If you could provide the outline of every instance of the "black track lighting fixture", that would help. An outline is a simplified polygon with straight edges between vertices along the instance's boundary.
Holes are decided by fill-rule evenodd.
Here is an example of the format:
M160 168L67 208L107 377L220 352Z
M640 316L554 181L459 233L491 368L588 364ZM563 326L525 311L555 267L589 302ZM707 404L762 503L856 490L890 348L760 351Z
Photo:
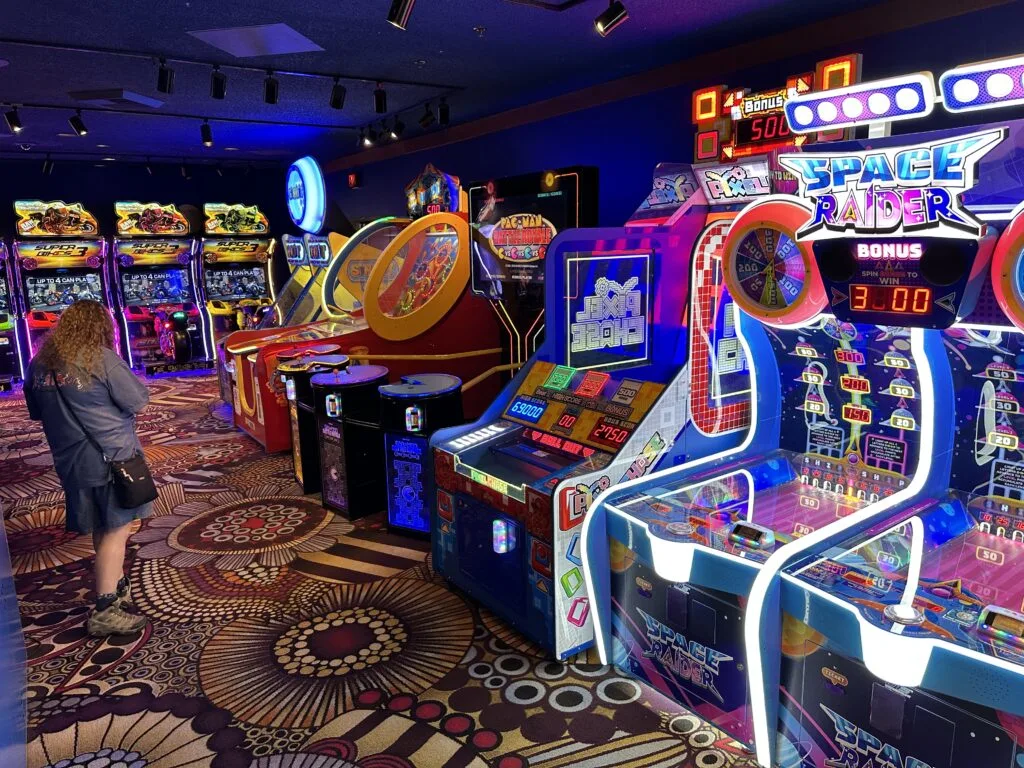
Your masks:
M621 0L610 0L609 7L598 16L595 20L595 28L600 36L605 37L629 18L629 14Z
M446 103L446 98L442 97L438 106L438 122L441 127L447 127L450 122L450 106Z
M264 99L265 103L273 105L277 104L279 97L279 82L272 70L268 70L267 75L264 81Z
M376 88L373 93L374 103L374 110L376 114L387 114L387 94L381 83L379 81Z
M208 119L205 118L201 126L201 137L203 146L209 148L214 146L212 127L210 125Z
M429 102L425 106L425 112L419 119L419 125L424 129L426 129L433 125L435 121L435 117L430 107Z
M70 126L79 137L87 135L88 130L83 120L81 110L76 110L76 113L69 118L68 122Z
M174 89L174 81L175 73L173 69L166 64L166 59L160 57L159 62L157 85L157 91L164 94L172 94Z
M415 4L415 0L393 0L387 17L387 21L394 26L404 31L406 30L408 22L413 10Z
M365 142L365 133L364 129L360 128L358 137L357 138L357 147L362 148Z
M377 131L370 125L367 130L364 146L370 147L375 145L378 141L380 137Z
M7 126L10 132L15 135L21 133L24 128L17 106L13 106L10 110L5 111L4 116Z
M220 70L219 66L215 65L211 73L210 92L211 99L222 100L226 98L227 82L227 75Z
M403 134L405 129L405 125L397 115L389 133L390 138L397 141Z
M346 87L340 83L340 78L335 76L330 97L330 107L337 110L343 109L347 93Z

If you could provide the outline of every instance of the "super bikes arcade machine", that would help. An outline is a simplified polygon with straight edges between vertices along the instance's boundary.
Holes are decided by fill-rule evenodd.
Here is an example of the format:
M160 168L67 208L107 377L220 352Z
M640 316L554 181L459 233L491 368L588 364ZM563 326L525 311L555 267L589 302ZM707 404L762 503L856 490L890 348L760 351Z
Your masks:
M624 228L563 231L548 247L545 277L547 337L538 352L480 420L464 428L443 431L433 438L437 491L433 566L445 577L561 660L592 643L591 605L582 570L581 528L593 499L611 485L739 444L751 419L749 361L738 341L731 298L723 289L722 248L733 221L744 203L769 196L780 177L772 156L798 141L779 125L782 104L790 94L835 81L831 61L818 63L818 72L792 77L786 86L764 93L710 87L694 93L693 118L697 128L695 153L702 165L663 164L656 167L653 189ZM857 77L858 56L848 56L838 71L847 83Z
M211 367L208 327L209 321L198 298L192 270L197 240L189 237L190 225L185 215L173 205L127 201L115 202L117 236L113 242L113 257L110 261L111 282L121 323L123 350L132 368L141 368L148 374Z
M13 243L15 281L20 292L19 318L25 330L23 356L26 361L34 355L42 338L56 323L61 312L77 300L92 299L112 307L106 274L107 242L98 235L99 229L95 217L80 204L55 201L24 200L15 202L17 238Z
M25 363L22 356L21 332L18 325L17 295L14 289L14 279L13 264L6 243L0 240L0 392L9 390L14 382L24 378Z
M1020 598L1001 569L1016 550L1014 507L1024 495L1016 475L1013 385L1020 335L1000 280L1017 279L1024 222L997 231L1022 193L1002 126L885 138L877 124L929 114L937 100L931 74L918 74L795 96L785 104L788 127L799 135L871 125L869 140L780 157L780 164L798 179L800 193L751 204L737 218L724 246L725 281L740 308L737 327L752 362L755 413L751 431L737 449L613 488L599 499L584 526L586 578L593 593L600 657L652 685L753 748L760 766L839 768L881 765L955 768L1019 764L1022 674ZM958 80L990 77L1002 65L990 63L980 70L969 67L942 76L946 107L977 99Z

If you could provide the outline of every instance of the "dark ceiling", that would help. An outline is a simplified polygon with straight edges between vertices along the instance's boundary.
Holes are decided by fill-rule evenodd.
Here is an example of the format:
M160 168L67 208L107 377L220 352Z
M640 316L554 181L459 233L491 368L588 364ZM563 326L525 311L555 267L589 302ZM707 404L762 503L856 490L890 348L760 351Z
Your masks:
M164 2L49 0L44 4L4 2L0 41L0 103L17 106L25 129L14 137L0 121L0 154L169 159L282 162L304 151L327 159L353 151L359 128L379 119L373 109L374 81L385 80L389 126L397 114L406 126L406 137L422 132L417 119L446 94L455 124L754 38L767 29L774 32L872 3L843 0L624 0L631 19L605 39L595 34L593 19L607 6L606 0L551 0L540 5L572 5L562 12L536 7L537 0L418 0L405 32L385 23L391 0L311 0L294 4L271 0L168 0ZM201 30L285 23L324 50L237 58L187 33ZM116 114L87 106L82 111L89 134L77 137L67 122L80 105L68 93L118 88L165 102L157 107L131 103L116 108L140 114ZM280 101L276 106L263 103L263 85L266 69L324 76L279 73ZM157 58L163 56L176 73L174 93L165 96L157 91ZM210 98L210 72L216 63L228 77L227 97L220 101ZM343 110L331 109L328 103L334 74L340 74L348 92ZM203 118L210 119L215 145L206 149L199 138Z

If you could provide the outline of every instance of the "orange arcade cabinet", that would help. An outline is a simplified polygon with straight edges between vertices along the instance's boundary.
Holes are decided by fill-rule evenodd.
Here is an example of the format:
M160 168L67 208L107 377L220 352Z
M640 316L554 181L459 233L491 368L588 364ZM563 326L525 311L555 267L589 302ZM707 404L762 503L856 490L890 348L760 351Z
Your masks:
M409 218L382 249L363 285L355 321L342 326L336 319L280 330L281 336L270 344L261 332L234 333L225 345L234 362L236 424L272 452L288 449L291 437L286 400L276 373L279 356L293 356L304 349L319 355L329 346L331 353L348 355L353 363L374 363L389 368L392 380L418 373L449 373L461 378L466 417L477 417L500 391L501 351L499 323L486 300L473 295L469 289L472 233L468 221L466 195L457 178L429 166L405 188ZM341 259L356 251L343 248L336 258ZM350 242L355 245L362 242L358 231ZM329 335L324 331L341 327L343 332Z

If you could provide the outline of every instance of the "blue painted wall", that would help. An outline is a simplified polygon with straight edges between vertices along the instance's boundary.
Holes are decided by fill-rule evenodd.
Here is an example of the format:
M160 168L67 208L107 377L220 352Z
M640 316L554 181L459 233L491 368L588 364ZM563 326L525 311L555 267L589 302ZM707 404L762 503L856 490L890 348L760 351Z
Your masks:
M352 221L404 214L403 187L429 162L467 182L571 165L594 165L600 168L600 223L607 226L622 225L649 191L654 165L666 161L690 161L692 157L691 93L695 88L717 83L757 90L781 86L787 76L810 70L817 61L849 52L863 53L864 79L876 79L913 71L929 70L937 74L958 64L1024 52L1024 3L1016 3L895 33L880 34L838 50L828 49L750 69L738 61L735 72L710 72L690 83L454 144L364 166L358 165L358 154L348 158L362 174L362 189L348 190L344 174L333 174L328 178L329 192ZM977 122L977 117L954 118L940 111L927 120L901 124L903 132ZM988 113L987 119L1024 117L1024 109L1012 108ZM457 103L452 106L457 119Z

